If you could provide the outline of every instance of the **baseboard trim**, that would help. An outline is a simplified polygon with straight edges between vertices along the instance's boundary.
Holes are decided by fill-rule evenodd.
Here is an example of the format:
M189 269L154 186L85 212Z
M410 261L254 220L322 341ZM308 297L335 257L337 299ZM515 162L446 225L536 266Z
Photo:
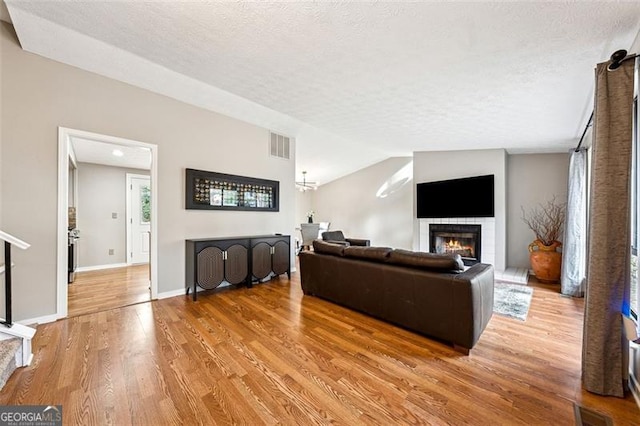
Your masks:
M129 264L125 263L115 263L117 264L112 264L98 265L90 266L78 267L76 268L76 272L84 272L100 270L109 269L121 268L125 267L130 266Z
M181 289L173 290L165 292L158 293L157 298L159 300L178 296L187 294L186 293L186 289L182 288Z
M13 321L17 324L19 324L27 326L34 326L47 323L54 322L58 319L57 315L53 314L52 315L48 315L44 316L21 320L17 321Z
M186 295L186 288L180 288L182 289L171 290L166 292L158 293L157 300ZM220 289L231 286L229 283L224 282L215 289ZM209 291L198 286L196 292Z
M179 296L186 294L186 288L179 288L181 289L172 290L164 292L158 293L157 298L159 300ZM227 287L232 285L226 282L224 282L216 289L221 289ZM197 292L208 291L197 286ZM293 273L297 271L295 267L289 272ZM264 281L267 282L269 281Z

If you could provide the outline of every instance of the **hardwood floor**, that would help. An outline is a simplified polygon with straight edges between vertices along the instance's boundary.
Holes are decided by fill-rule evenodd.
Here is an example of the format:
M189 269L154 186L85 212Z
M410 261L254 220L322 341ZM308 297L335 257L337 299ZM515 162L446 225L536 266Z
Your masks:
M183 296L96 313L42 325L35 336L33 365L15 372L0 395L0 404L63 404L64 424L309 424L313 423L372 424L573 425L573 401L611 416L616 425L638 425L640 412L632 397L624 399L599 397L580 390L580 365L583 300L560 297L557 286L536 284L527 322L494 315L480 341L467 357L448 346L313 297L302 296L297 273L288 282L285 276L253 287L201 295L196 303Z
M150 300L149 279L149 268L148 264L77 273L74 282L68 286L68 316L70 317L103 311L130 305Z

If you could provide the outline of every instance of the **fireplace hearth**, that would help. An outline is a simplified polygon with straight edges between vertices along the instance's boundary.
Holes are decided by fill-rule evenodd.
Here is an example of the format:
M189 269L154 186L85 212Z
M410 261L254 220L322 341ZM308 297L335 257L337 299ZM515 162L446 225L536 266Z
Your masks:
M453 253L460 254L465 265L469 266L480 262L481 256L481 225L449 224L429 224L430 253Z

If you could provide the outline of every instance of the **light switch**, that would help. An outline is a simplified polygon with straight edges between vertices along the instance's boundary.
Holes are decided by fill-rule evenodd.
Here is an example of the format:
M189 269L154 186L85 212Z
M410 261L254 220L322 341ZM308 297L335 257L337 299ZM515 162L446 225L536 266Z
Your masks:
M114 255L114 249L109 249L108 254L110 255Z
M117 219L118 215L116 212L113 212L112 215L112 219Z

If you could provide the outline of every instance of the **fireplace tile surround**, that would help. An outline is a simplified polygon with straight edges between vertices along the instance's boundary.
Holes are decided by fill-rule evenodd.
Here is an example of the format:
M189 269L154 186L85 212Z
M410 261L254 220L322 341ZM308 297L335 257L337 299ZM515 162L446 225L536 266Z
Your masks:
M490 217L470 218L437 218L419 219L419 251L429 252L430 243L429 224L464 224L481 225L481 262L484 263L495 265L495 217Z

